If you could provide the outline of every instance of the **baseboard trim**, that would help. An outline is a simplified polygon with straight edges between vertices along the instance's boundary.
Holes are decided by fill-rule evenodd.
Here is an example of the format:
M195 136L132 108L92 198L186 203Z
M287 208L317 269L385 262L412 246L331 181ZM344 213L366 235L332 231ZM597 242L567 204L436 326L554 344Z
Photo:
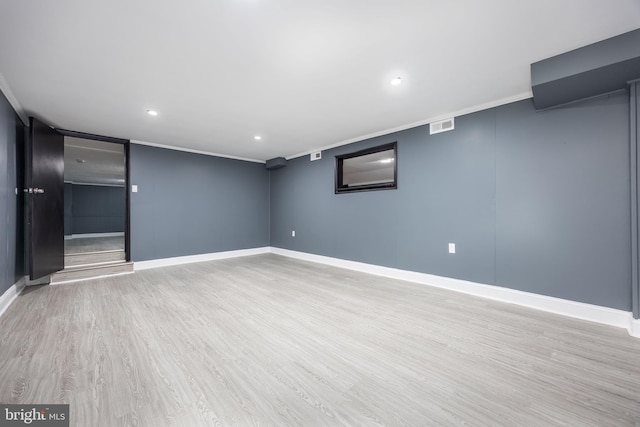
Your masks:
M17 297L22 291L26 285L26 277L27 276L23 277L17 282L4 292L0 297L0 315L1 317L4 313L14 301Z
M640 338L640 319L634 319L632 316L629 323L629 332L631 336L638 338Z
M69 240L77 238L85 238L108 237L119 237L124 236L124 232L111 232L107 233L91 233L79 234L65 235L65 240Z
M191 263L211 261L231 258L247 256L263 254L271 252L270 247L260 247L262 248L257 248L229 251L219 252L187 256L183 256L168 258L145 261L140 261L134 262L134 269L135 271L161 267L171 266Z
M640 320L633 319L631 313L621 310L547 296L485 284L392 268L295 251L280 248L272 247L271 252L275 254L289 257L362 272L426 285L450 290L489 299L513 304L574 318L626 329L633 337L640 337Z

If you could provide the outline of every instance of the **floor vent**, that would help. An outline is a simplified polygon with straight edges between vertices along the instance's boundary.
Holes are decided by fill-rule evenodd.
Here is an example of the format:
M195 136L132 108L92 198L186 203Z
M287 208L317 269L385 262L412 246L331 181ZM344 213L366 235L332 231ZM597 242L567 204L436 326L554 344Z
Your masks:
M430 132L430 134L434 134L452 130L455 128L454 118L449 118L451 119L448 119L432 123L431 122L429 126Z

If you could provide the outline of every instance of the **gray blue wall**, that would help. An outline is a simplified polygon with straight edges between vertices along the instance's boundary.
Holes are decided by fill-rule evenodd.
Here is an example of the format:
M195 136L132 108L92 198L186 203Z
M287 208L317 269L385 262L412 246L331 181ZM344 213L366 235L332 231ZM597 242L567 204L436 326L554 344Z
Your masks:
M495 285L631 311L629 123L629 94L622 93L549 111L535 112L530 99L456 118L456 131L429 136L427 127L420 127L325 151L321 160L312 162L306 157L290 160L287 167L268 173L265 165L131 144L131 183L139 186L139 192L131 194L131 256L136 261L250 248L272 246ZM0 97L0 242L0 294L24 275L22 224L23 202L21 194L15 195L14 188L21 188L24 128L6 100ZM398 140L398 190L334 195L334 155ZM457 243L457 255L447 254L447 243Z
M126 203L124 187L119 187L77 184L65 183L65 235L78 234L125 232L125 215Z
M628 94L624 93L548 111L535 112L531 99L456 118L455 131L429 136L427 125L325 151L321 160L310 162L308 156L290 160L287 167L270 172L270 198L271 246L494 285L630 311L631 299ZM398 190L334 195L334 156L398 140ZM448 242L456 243L457 254L447 254Z
M0 231L0 296L16 282L24 273L23 219L24 215L22 189L24 134L24 127L4 95L0 92ZM16 189L20 190L16 195Z
M269 246L268 204L269 178L264 164L248 162L171 150L135 144L130 145L130 164L131 184L138 186L139 191L131 194L131 257L133 261L139 261Z

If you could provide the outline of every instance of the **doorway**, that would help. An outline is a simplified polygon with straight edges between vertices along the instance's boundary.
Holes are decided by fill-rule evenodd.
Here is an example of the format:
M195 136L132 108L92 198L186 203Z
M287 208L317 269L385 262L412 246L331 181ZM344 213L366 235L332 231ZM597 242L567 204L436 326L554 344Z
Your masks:
M29 275L30 280L50 283L79 280L107 275L133 273L133 266L130 260L130 229L128 184L129 180L129 140L120 139L55 128L31 116L25 158L25 178L26 234ZM107 191L96 190L97 187L111 187L111 198L95 197L97 193L103 194ZM68 136L69 147L65 151L65 140ZM65 180L67 195L65 199Z
M65 269L69 267L127 260L127 243L126 144L64 135L64 237Z

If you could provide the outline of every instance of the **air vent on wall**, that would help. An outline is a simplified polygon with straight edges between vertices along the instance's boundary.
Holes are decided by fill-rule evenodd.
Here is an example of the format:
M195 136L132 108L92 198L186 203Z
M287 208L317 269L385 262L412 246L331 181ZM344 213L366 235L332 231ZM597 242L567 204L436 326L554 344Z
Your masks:
M313 161L321 159L321 151L317 151L319 152L314 152L310 154L310 160Z
M430 132L430 134L434 134L452 130L455 128L454 118L449 118L451 119L448 119L432 123L431 122L429 126Z

